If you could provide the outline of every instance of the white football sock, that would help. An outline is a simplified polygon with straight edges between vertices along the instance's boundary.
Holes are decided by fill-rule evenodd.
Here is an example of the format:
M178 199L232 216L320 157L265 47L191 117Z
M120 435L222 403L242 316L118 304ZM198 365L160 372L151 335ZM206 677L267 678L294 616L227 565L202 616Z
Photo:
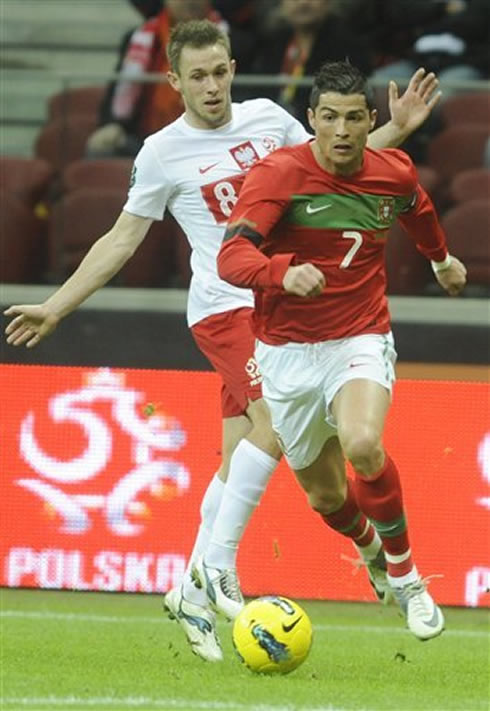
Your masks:
M360 546L354 542L354 546L363 560L367 562L371 561L375 559L379 553L382 546L382 541L379 535L375 529L373 539L369 545L365 546ZM367 526L368 528L370 524L368 520Z
M237 446L231 458L228 478L213 529L211 540L206 550L205 561L208 566L221 569L235 568L238 546L250 517L260 500L272 473L277 466L278 461L246 439L242 439Z
M417 582L421 578L415 565L413 565L412 569L407 573L405 575L396 577L388 574L387 577L389 583L391 587L402 587L407 584ZM397 556L386 554L387 562L398 563L401 556ZM408 553L410 556L410 549Z
M203 554L210 540L214 524L219 508L223 493L225 489L225 483L215 473L203 497L200 509L201 521L190 558L182 581L183 587L183 592L185 599L194 604L207 605L207 596L204 590L197 588L192 581L191 572L193 563L199 556Z

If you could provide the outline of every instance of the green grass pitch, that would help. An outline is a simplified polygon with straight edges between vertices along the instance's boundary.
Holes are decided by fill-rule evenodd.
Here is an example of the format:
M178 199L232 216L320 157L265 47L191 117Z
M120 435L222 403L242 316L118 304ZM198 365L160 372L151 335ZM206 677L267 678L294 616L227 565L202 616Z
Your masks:
M489 684L489 610L445 609L447 629L440 638L422 644L409 634L395 607L383 608L375 604L352 604L300 601L310 615L315 630L311 655L299 669L285 677L265 677L252 674L237 661L232 648L230 624L218 624L226 661L210 666L191 654L177 625L162 614L160 596L3 589L1 593L1 710L115 711L155 709L189 711L437 711L487 711L490 707Z

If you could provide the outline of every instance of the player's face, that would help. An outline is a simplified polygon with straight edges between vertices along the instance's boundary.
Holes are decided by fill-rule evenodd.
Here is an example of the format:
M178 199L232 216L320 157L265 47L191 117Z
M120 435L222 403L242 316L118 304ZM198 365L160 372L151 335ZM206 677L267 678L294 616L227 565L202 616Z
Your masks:
M344 95L336 92L326 92L320 96L319 102L314 111L309 108L308 113L309 122L315 133L316 139L313 143L313 151L320 164L332 173L348 175L357 171L361 168L363 160L363 153L367 140L369 131L374 127L376 118L376 111L369 111L366 102L365 96L361 94Z
M235 70L235 61L229 59L226 48L218 42L217 44L202 48L184 47L181 53L178 74L169 72L168 77L172 87L181 93L185 107L185 115L189 124L197 128L206 129L218 128L231 120L231 85Z

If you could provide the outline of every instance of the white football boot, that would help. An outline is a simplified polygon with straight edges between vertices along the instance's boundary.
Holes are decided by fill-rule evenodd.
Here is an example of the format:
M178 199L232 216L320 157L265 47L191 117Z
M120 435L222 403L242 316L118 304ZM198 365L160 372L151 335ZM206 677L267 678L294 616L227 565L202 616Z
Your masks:
M193 652L198 656L207 661L212 662L222 661L223 655L219 638L216 631L216 619L215 614L211 609L189 602L184 599L181 586L172 589L165 595L163 605L168 614L170 619L175 619L182 627Z
M383 548L381 548L375 559L369 561L365 561L370 583L379 602L384 605L389 604L394 598L393 592L387 578L387 565Z
M229 620L235 619L244 606L244 599L241 592L236 569L228 569L222 570L208 566L204 562L202 555L196 561L193 572L198 579L206 593L211 606L218 612L222 614Z
M359 558L355 559L341 553L341 558L352 564L356 572L362 568L366 568L371 586L378 600L381 604L386 605L393 601L394 597L393 591L387 577L387 565L384 551L381 547L375 559L369 560L364 559L358 548Z
M392 588L394 596L406 617L408 628L417 638L424 641L435 637L441 634L444 629L444 617L441 610L427 591L426 586L427 579L419 578L416 582L410 583L398 588L394 586Z

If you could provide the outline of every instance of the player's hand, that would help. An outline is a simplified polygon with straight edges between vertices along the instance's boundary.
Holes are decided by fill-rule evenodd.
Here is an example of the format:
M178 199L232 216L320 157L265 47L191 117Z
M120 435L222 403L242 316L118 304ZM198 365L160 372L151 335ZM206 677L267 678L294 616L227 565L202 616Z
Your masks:
M423 124L439 101L442 94L437 88L439 84L438 80L434 73L426 73L425 69L419 68L412 76L404 93L399 97L398 86L394 81L390 81L388 90L389 98L389 108L392 121L402 133L409 135Z
M449 295L456 296L460 294L466 283L466 277L467 271L463 263L455 257L451 255L451 263L449 267L435 273L436 279L444 290L446 290Z
M326 284L326 280L322 272L312 264L306 263L301 265L289 267L283 279L283 288L289 293L308 298L313 298L320 295Z
M87 140L87 149L92 152L103 151L113 151L118 149L124 147L126 140L126 133L122 127L116 123L109 123L97 129L91 134Z
M53 314L46 306L42 305L14 305L5 310L4 314L13 318L7 326L5 330L7 341L10 345L17 346L25 344L27 348L31 348L39 343L43 338L51 333L56 327L59 321L59 317Z

